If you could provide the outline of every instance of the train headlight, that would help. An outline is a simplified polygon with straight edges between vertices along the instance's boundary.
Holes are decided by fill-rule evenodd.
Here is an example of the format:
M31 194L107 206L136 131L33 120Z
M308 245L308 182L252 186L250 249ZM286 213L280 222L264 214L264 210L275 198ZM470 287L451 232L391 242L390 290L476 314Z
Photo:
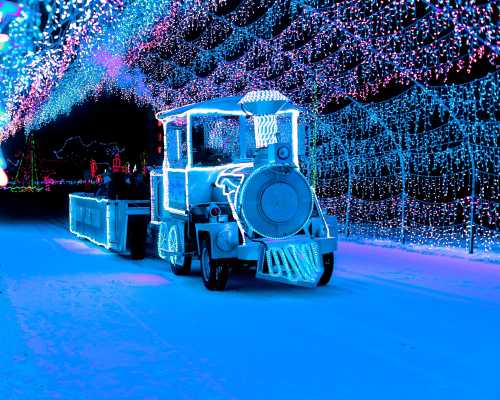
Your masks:
M288 160L290 157L290 150L288 146L284 145L281 146L277 148L277 158L280 160Z
M227 225L225 228L217 233L215 242L217 247L224 252L230 252L239 244L239 240L238 235L236 230L231 230Z

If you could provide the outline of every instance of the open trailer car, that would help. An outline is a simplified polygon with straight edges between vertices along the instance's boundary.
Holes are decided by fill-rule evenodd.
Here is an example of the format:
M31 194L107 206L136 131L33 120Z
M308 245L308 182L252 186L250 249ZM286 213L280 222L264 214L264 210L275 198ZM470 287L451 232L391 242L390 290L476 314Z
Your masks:
M192 258L200 259L201 275L205 286L211 290L223 290L227 284L229 270L235 266L255 269L258 278L305 286L325 285L331 279L337 242L336 237L335 218L324 216L314 192L299 168L299 110L289 103L288 99L277 91L253 91L242 97L228 97L182 107L156 114L164 128L164 166L151 172L151 225L156 228L158 255L168 261L173 272L180 275L190 273Z
M305 286L325 285L331 278L334 265L334 253L337 244L335 218L323 215L316 195L299 169L299 110L288 102L287 98L275 91L254 91L243 97L229 97L186 106L156 114L164 128L164 159L162 167L151 171L151 200L108 199L82 193L70 194L70 230L77 235L121 253L130 251L134 258L144 257L145 218L151 216L150 226L157 243L158 256L168 261L173 272L179 275L190 273L193 258L199 258L204 285L211 290L223 290L227 283L229 271L234 266L254 269L258 278Z
M150 213L150 200L112 199L96 196L90 193L71 193L69 197L69 228L72 233L80 237L119 253L129 253L133 258L138 259L144 258L145 250L146 226Z

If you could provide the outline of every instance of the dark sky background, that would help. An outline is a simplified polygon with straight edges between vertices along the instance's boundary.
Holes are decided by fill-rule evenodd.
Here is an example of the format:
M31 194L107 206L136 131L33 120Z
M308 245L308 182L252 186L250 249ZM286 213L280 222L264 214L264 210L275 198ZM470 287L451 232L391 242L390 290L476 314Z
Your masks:
M81 142L88 144L94 141L101 143L109 143L116 142L124 151L120 154L123 162L129 161L131 165L139 164L143 153L148 155L148 164L154 164L158 163L156 147L158 143L158 134L162 131L158 125L152 109L138 106L132 102L126 101L115 95L106 95L96 100L90 100L83 104L74 107L69 115L61 116L55 121L34 132L39 170L56 170L56 175L61 178L83 178L83 169L88 169L91 157L98 162L112 162L111 146L103 146L95 144L88 148L82 147ZM1 145L7 159L15 162L26 153L25 135L21 132ZM71 140L66 146L64 151L60 153L64 160L58 162L54 152L63 148L65 142L68 138L80 136L82 140ZM13 174L16 167L11 164L10 167Z

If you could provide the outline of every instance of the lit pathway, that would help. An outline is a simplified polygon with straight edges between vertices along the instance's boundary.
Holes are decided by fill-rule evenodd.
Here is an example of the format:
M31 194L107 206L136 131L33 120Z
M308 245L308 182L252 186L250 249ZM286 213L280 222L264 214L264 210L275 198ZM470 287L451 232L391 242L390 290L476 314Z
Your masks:
M469 399L500 400L500 265L344 243L337 257L335 278L330 286L312 290L259 282L245 276L233 277L226 292L214 293L205 290L198 274L192 277L177 277L166 271L165 264L155 259L135 262L107 252L70 236L63 227L49 221L15 223L11 221L0 226L0 399L242 399L364 399Z

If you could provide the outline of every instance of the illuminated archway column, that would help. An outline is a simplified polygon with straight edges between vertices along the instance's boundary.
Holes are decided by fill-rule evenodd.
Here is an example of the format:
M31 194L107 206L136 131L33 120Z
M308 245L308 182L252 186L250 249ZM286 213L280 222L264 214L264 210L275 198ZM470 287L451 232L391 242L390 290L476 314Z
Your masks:
M345 143L342 139L343 139L342 135L336 134L336 133L331 135L330 140L334 140L337 146L341 149L344 156L345 163L347 167L348 179L347 185L346 204L346 208L344 218L344 226L343 231L347 238L350 234L350 215L352 199L352 172L353 170L351 156ZM321 125L321 129L325 129L327 131L331 130L331 125L321 120L318 121Z
M317 95L317 90L316 79L313 90L313 104L312 119L313 119L311 140L310 143L310 149L312 150L312 154L310 166L311 186L316 190L317 180L317 168L316 149L318 128L318 124L321 125L321 129L326 127L325 131L330 131L330 125L319 118ZM335 134L330 137L331 140L335 139L338 146L342 149L347 166L348 172L348 188L346 196L346 209L344 217L344 226L343 231L347 238L350 234L350 213L352 198L352 167L350 154L342 139L341 135Z
M400 230L400 237L403 244L405 243L406 217L406 200L407 196L406 191L406 162L403 151L401 141L396 139L396 135L393 130L388 127L385 121L383 121L369 105L362 104L355 99L349 96L347 96L355 106L359 107L367 112L368 116L381 126L388 134L397 151L401 172L401 182L402 186L401 195Z
M352 171L351 158L342 142L340 140L341 148L344 149L348 171L348 187L346 201L345 225L344 232L348 238L350 234L350 213L352 198Z

